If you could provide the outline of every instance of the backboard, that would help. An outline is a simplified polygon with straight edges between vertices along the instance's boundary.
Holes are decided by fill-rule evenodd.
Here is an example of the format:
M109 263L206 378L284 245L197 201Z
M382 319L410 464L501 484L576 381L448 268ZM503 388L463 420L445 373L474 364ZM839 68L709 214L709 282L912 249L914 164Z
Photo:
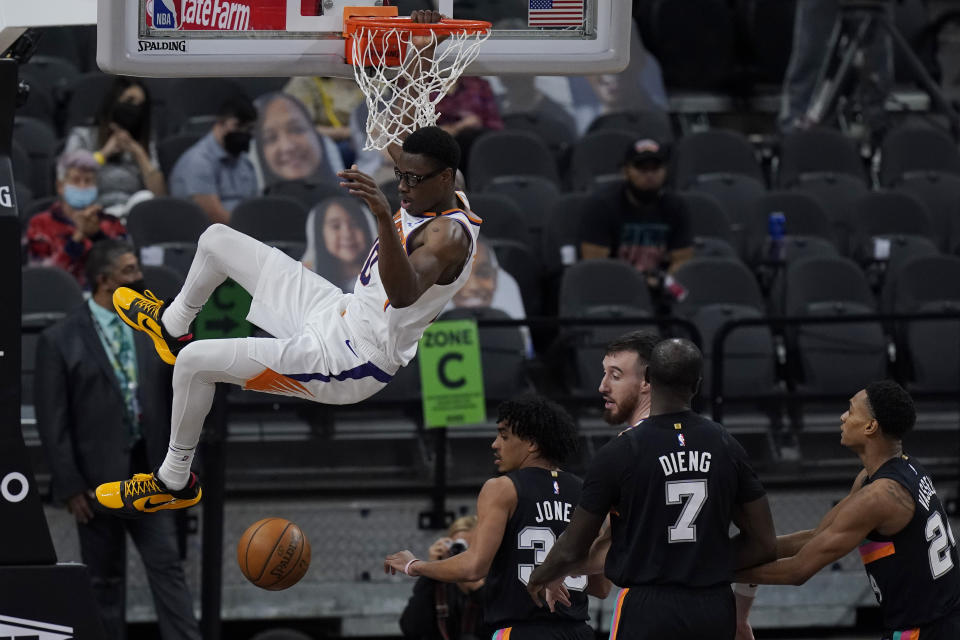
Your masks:
M309 75L353 77L353 71L344 58L343 9L349 6L381 6L390 0L98 0L98 64L105 72L142 76L278 76ZM610 73L622 70L628 64L632 4L626 0L439 0L439 11L449 18L488 20L494 24L491 36L482 46L478 57L465 72L472 75L519 73L543 75Z

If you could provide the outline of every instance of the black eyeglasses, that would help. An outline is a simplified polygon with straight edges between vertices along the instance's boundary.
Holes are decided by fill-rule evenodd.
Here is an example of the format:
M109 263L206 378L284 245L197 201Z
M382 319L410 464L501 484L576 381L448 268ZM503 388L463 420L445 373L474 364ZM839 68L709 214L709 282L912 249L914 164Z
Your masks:
M424 175L420 175L408 172L403 172L395 167L395 175L397 180L412 188L417 186L422 182L438 175L444 171L447 167L442 167L430 173Z

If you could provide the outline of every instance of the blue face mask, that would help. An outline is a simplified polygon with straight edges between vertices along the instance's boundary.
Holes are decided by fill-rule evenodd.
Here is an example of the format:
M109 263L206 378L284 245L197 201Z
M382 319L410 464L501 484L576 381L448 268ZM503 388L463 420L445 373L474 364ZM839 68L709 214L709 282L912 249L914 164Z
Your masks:
M98 196L98 188L94 186L84 188L69 184L65 184L64 189L63 198L67 205L74 209L83 209L93 204L96 200Z

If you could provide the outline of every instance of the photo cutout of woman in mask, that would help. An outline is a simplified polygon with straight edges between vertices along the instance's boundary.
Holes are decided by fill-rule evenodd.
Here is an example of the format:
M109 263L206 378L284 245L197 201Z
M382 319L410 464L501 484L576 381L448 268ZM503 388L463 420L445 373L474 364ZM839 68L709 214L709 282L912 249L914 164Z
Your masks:
M149 91L140 79L117 76L101 101L92 126L76 126L68 134L64 152L83 150L91 152L101 167L98 176L99 203L112 213L123 218L132 202L147 197L165 195L167 191L164 177L159 168L154 135L151 125L151 105Z
M265 189L269 190L279 183L301 181L311 183L324 182L335 183L336 173L344 167L335 143L316 131L305 107L295 97L278 92L262 96L256 100L258 116L254 137L257 148L257 156L263 175Z
M355 199L347 197L327 198L312 209L307 219L307 231L308 245L302 261L306 266L345 292L352 292L364 261L372 245L375 232L372 222L372 215Z

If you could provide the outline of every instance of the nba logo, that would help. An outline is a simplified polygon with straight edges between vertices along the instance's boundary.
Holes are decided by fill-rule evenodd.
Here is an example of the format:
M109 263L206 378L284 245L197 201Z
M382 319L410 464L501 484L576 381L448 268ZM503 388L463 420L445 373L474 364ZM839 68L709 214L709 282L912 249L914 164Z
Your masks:
M174 30L178 28L177 11L176 5L174 0L154 0L148 3L148 13L150 8L149 4L152 4L152 20L153 28Z
M684 434L677 434L680 446L685 446L685 439L683 435Z
M553 481L553 490L555 494L555 495L559 495L559 486L557 481Z

